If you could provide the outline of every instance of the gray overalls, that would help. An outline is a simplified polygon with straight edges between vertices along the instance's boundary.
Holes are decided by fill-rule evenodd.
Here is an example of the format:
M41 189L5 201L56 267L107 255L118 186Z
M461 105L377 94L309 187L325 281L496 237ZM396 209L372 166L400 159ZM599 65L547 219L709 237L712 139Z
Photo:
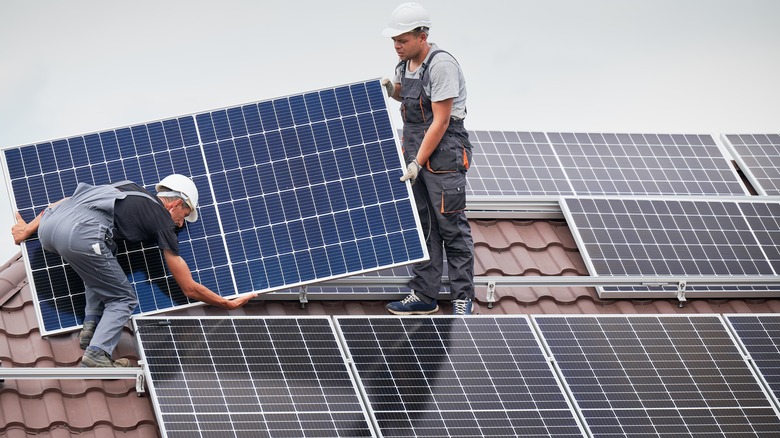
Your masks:
M470 226L465 214L466 200L466 175L472 155L472 148L462 119L451 119L444 136L426 163L419 163L423 166L412 187L430 257L428 261L415 264L412 269L414 276L409 284L409 288L434 300L440 291L443 268L444 248L447 256L451 295L451 299L474 299L473 273L474 269L473 244ZM425 95L424 88L430 80L426 73L429 64L422 63L418 80L406 77L406 62L401 62L401 110L404 123L402 140L404 157L408 164L414 159L426 132L433 120L431 100ZM444 51L438 50L430 54L428 63L438 54Z
M46 210L41 219L37 235L44 250L60 255L76 272L85 283L85 317L100 320L90 345L101 349L111 355L119 341L122 329L132 314L137 304L137 296L115 255L117 247L113 240L114 204L117 199L123 199L128 195L144 196L158 202L155 198L140 192L122 192L115 188L130 182L124 181L116 184L94 186L84 183L78 185L73 196Z

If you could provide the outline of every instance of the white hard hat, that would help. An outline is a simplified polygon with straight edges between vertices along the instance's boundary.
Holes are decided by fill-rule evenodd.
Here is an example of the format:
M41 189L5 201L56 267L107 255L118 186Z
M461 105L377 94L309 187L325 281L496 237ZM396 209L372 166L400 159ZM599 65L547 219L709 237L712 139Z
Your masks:
M396 8L393 12L388 27L383 30L382 35L386 37L395 37L404 33L409 32L420 27L430 28L431 24L430 16L423 6L417 3L403 3Z
M195 222L198 218L198 214L196 209L199 197L197 187L191 179L181 174L172 174L162 179L154 188L158 193L163 192L178 192L176 194L181 196L191 209L191 213L184 218L189 222Z

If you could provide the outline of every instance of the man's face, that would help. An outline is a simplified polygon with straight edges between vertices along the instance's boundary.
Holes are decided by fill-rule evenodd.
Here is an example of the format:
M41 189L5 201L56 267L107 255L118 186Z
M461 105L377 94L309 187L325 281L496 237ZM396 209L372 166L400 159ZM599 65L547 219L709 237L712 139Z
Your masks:
M191 213L191 209L189 207L186 203L179 199L177 199L168 210L172 219L176 225L176 226L180 228L184 226L185 217L186 217Z
M394 47L400 60L406 61L415 58L423 51L425 39L424 37L424 33L420 33L416 34L412 32L408 32L392 38L394 42Z

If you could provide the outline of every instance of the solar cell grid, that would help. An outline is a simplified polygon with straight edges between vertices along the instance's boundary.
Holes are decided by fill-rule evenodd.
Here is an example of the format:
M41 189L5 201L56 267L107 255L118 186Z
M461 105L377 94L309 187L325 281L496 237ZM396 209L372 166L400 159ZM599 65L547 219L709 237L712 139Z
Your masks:
M4 161L8 168L15 206L28 222L47 205L73 192L78 182L101 184L132 179L148 189L170 173L181 173L193 178L200 192L199 221L188 225L180 234L180 252L192 270L195 279L224 297L255 291L269 291L396 266L427 258L408 186L398 180L403 168L380 84L375 80L98 133L4 150ZM24 244L42 319L43 334L76 329L83 318L83 290L61 259L44 254L34 238ZM188 303L165 270L157 248L133 247L118 256L140 298L139 312L153 312Z
M737 135L723 135L725 144L731 149L740 168L745 174L759 194L766 195L780 195L780 134L749 134Z
M677 194L694 195L727 194L746 194L745 189L725 159L711 136L702 135L599 134L548 133L551 145L559 158L576 194L581 195L641 195Z
M729 200L665 198L593 197L563 198L561 204L592 275L615 276L637 276L724 277L741 276L755 278L764 276L771 280L777 277L778 247L780 243L780 223L775 219L780 210L780 203L761 200L736 201ZM777 291L777 286L757 285L751 286L746 278L746 285L706 285L692 286L690 291L732 293ZM652 288L604 287L604 292L651 291Z
M504 196L632 195L659 195L668 194L691 195L745 195L747 191L736 172L731 166L712 137L708 135L631 134L488 131L470 131L470 138L478 154L469 173L469 194L477 197Z
M148 384L164 437L221 436L372 436L372 432L329 320L325 318L201 318L171 318L141 317L135 320L139 343L148 371Z
M726 315L727 320L735 332L739 341L744 348L771 391L776 401L780 401L780 315L759 315Z
M541 333L542 339L549 350L593 436L662 436L674 434L681 436L770 436L780 429L780 418L718 316L583 316L559 317L538 315L533 318Z
M545 358L526 318L518 317L506 318L492 317L454 318L377 317L363 318L336 317L351 360L356 364L357 374L383 436L582 436L582 432Z
M562 169L545 135L537 132L485 131L471 131L470 140L478 155L474 165L468 172L468 194L478 196L494 196L498 195L521 196L539 196L543 195L554 196L573 193Z

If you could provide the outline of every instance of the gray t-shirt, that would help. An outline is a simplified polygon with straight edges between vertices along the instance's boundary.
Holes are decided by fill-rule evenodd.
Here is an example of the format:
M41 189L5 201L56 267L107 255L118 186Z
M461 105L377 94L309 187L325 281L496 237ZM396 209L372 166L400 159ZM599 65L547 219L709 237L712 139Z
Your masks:
M467 95L464 75L457 61L447 53L438 53L428 65L427 74L430 80L424 91L430 98L432 102L438 102L449 98L453 98L452 116L459 119L466 118L466 99ZM418 78L420 68L413 72L409 68L407 60L406 78ZM431 42L431 48L424 62L428 64L431 54L440 48ZM401 82L401 71L400 67L396 69L393 81L397 84Z

